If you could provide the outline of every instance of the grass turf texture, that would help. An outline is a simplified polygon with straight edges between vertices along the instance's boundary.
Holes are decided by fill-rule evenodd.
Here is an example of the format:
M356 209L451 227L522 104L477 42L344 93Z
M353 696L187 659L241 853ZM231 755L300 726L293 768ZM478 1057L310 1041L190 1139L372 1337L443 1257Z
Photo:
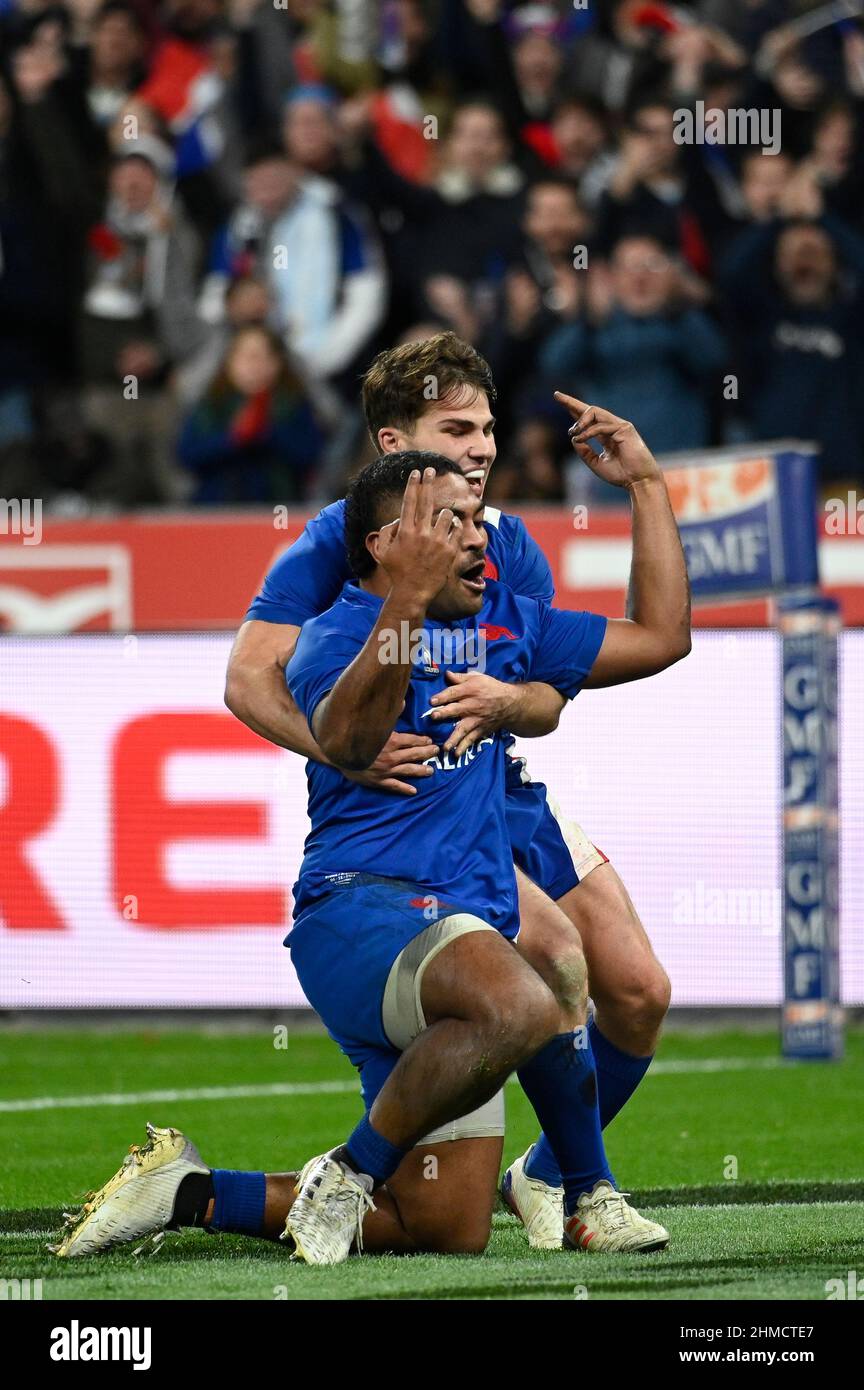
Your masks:
M669 1225L673 1243L665 1253L638 1257L530 1251L514 1218L498 1213L488 1251L481 1257L365 1257L329 1271L292 1265L278 1244L195 1232L169 1238L157 1257L135 1261L128 1250L62 1263L44 1251L47 1235L76 1195L107 1180L131 1142L143 1141L145 1120L182 1127L214 1166L286 1170L343 1138L360 1113L354 1092L125 1102L109 1105L0 1112L0 1278L42 1279L45 1299L395 1299L453 1298L562 1299L825 1299L825 1281L864 1268L864 1110L853 1103L864 1083L864 1032L852 1033L844 1062L776 1065L776 1037L743 1033L669 1034L659 1060L683 1069L652 1073L606 1134L615 1173L640 1207ZM265 1028L253 1034L52 1031L0 1034L0 1101L292 1083L352 1082L353 1072L328 1039L307 1033L289 1036L286 1049L275 1048L273 1032ZM524 1150L537 1129L519 1087L509 1086L505 1161ZM734 1069L688 1071L732 1058ZM738 1180L726 1179L731 1157L738 1161Z

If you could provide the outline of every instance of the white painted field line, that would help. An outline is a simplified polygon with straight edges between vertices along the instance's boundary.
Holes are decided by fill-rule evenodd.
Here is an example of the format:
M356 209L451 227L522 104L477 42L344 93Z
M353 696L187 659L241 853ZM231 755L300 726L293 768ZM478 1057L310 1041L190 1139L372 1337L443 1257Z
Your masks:
M359 1093L359 1082L351 1080L286 1083L178 1089L156 1089L148 1091L0 1100L0 1113L19 1113L59 1109L96 1108L193 1101L246 1099ZM647 1077L657 1076L776 1069L789 1065L781 1057L763 1058L715 1058L654 1062Z
M184 1089L158 1089L138 1092L94 1094L77 1096L43 1097L15 1100L0 1100L0 1113L13 1113L57 1109L92 1108L206 1100L222 1100L311 1095L359 1092L359 1082L345 1080L302 1083L281 1083Z
M749 1070L771 1070L794 1066L795 1062L778 1056L761 1058L712 1058L708 1059L660 1060L653 1063L646 1076L707 1073Z

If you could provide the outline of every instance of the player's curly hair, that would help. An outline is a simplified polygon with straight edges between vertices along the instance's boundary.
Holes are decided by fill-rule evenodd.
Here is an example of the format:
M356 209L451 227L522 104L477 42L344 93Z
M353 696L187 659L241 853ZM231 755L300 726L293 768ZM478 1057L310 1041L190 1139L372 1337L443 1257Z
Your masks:
M362 399L365 418L373 442L377 447L379 430L388 426L408 431L433 403L445 400L460 387L469 387L476 393L485 392L491 407L497 396L489 364L474 348L451 331L443 331L425 340L405 343L378 354L365 374L362 383Z
M375 570L375 561L366 546L367 536L398 516L402 498L411 472L433 467L437 475L453 473L463 476L456 463L434 452L413 450L385 454L372 461L352 480L346 493L345 538L351 570L357 578L366 578ZM386 517L382 514L385 501L389 505Z

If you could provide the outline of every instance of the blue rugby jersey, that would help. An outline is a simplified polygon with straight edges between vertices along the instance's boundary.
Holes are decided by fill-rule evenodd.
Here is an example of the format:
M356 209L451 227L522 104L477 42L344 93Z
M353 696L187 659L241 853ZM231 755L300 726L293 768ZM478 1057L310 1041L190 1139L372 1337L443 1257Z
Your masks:
M346 581L351 578L344 538L345 500L341 499L326 507L307 523L301 535L273 564L260 591L249 608L245 618L300 626L327 610L337 599ZM485 517L488 544L486 562L486 577L500 580L521 595L551 603L554 596L554 586L548 561L519 518L487 506Z
M517 891L505 811L505 749L510 736L499 732L482 740L460 758L441 754L429 761L435 776L416 781L417 795L407 799L345 779L338 770L307 761L310 829L295 895L295 918L344 874L360 872L409 881L439 900L440 908L474 912L510 937L518 930ZM549 683L570 699L577 694L603 643L607 619L594 614L567 612L517 594L507 585L488 580L482 608L477 616L445 625L427 617L421 653L415 665L396 731L426 733L443 745L454 725L432 723L423 717L434 694L447 688L446 672L473 669L463 656L477 651L481 629L485 643L485 672L506 683L533 680ZM378 618L382 600L349 581L330 610L305 623L285 675L291 694L310 724L317 705L363 647Z

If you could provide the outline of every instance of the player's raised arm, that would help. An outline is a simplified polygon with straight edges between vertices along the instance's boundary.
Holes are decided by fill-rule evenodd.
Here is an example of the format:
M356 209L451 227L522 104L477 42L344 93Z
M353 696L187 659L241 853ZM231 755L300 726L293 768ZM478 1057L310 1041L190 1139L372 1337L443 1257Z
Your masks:
M628 619L609 620L601 649L584 684L586 688L617 684L655 674L686 656L691 650L689 585L683 549L661 469L632 424L605 410L558 391L555 397L569 410L575 422L569 432L574 449L593 472L606 481L627 490L631 499L633 548L628 601ZM591 445L592 438L603 446L599 455Z
M360 652L316 709L311 723L314 736L327 757L340 768L351 770L367 769L374 761L390 735L401 712L412 672L411 643L400 639L422 625L430 602L444 585L452 569L461 523L447 507L433 517L433 488L437 474L430 468L422 475L414 469L406 487L399 519L371 536L377 565L386 573L390 586L375 627ZM391 657L395 649L397 659L382 660L382 634L395 634L396 641L385 645Z

